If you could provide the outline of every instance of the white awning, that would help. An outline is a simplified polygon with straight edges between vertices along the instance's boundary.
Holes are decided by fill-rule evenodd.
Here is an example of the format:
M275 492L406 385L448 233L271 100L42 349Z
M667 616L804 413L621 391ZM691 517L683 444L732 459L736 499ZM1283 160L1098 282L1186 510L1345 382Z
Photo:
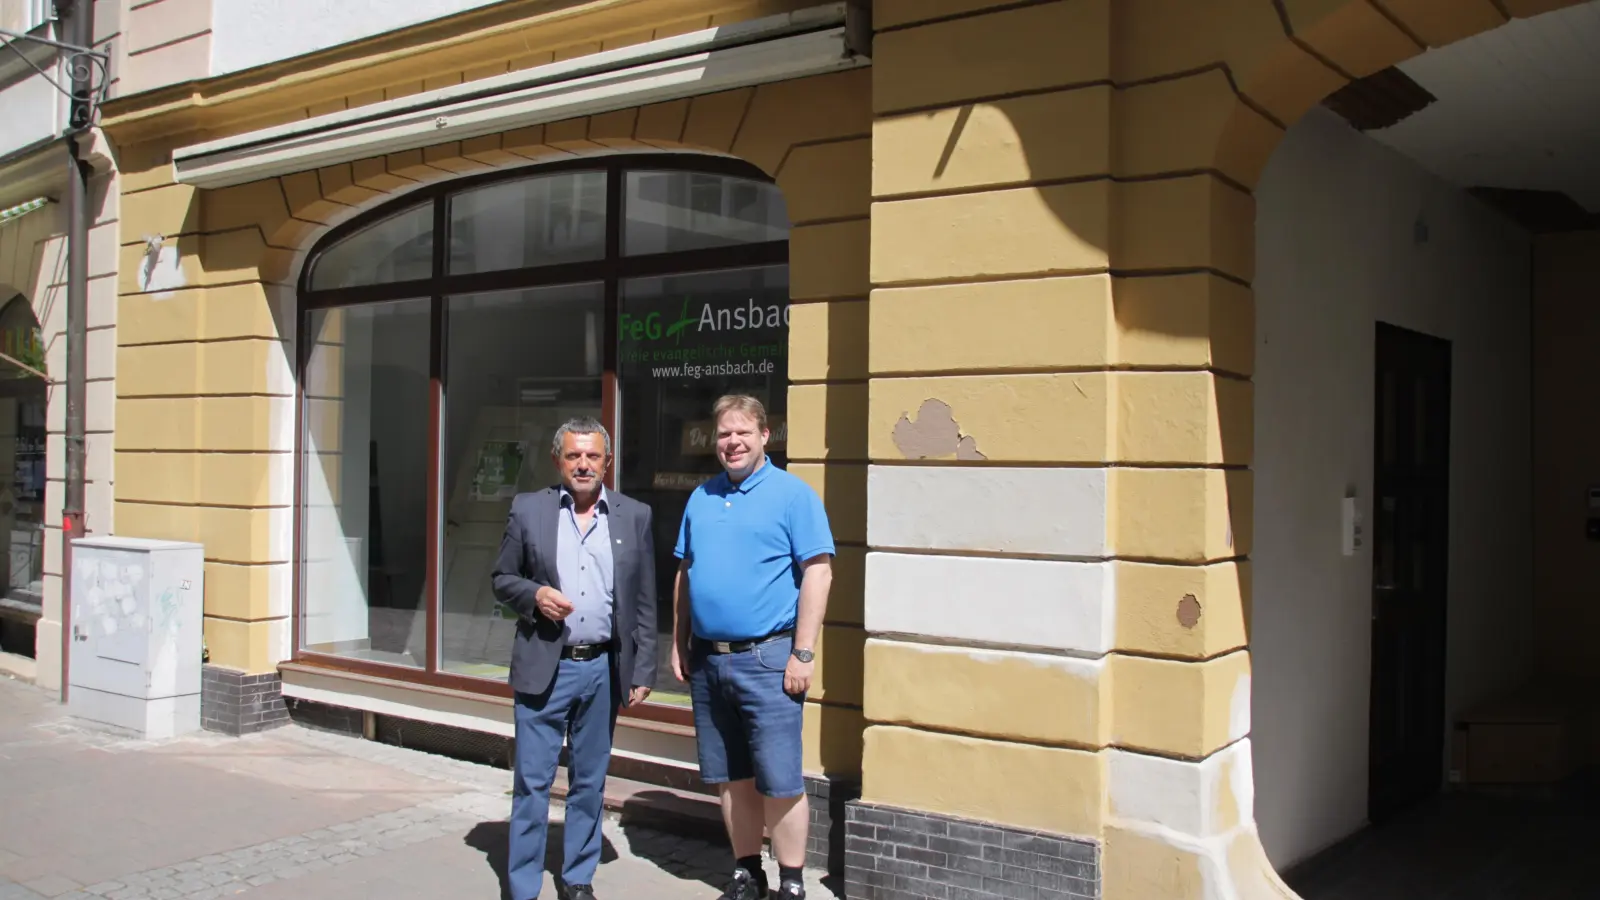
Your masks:
M0 226L8 224L27 214L43 208L51 201L46 197L39 197L0 211Z
M172 158L176 181L204 188L219 188L350 161L648 104L870 65L856 35L863 33L847 3L832 4L744 23L722 26L334 113L175 150Z

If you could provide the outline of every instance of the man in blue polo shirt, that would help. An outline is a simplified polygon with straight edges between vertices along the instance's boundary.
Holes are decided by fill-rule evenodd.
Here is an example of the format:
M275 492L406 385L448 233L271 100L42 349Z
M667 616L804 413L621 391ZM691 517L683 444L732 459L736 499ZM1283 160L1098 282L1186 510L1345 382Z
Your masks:
M802 774L802 726L804 701L813 673L813 650L825 615L835 546L821 499L806 483L772 464L764 451L770 437L763 405L753 397L731 394L715 404L717 456L726 471L695 490L687 504L674 554L681 560L675 586L675 637L672 661L676 676L690 683L702 780L718 785L725 822L737 863L723 900L765 900L769 893L761 858L763 828L769 832L780 872L779 899L804 900L802 873L809 821Z

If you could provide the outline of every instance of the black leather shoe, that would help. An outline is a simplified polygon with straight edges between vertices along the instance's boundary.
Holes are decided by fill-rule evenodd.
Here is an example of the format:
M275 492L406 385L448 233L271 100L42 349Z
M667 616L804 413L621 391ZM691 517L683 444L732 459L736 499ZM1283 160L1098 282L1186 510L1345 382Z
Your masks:
M596 900L594 892L590 885L568 885L566 889L566 900Z
M795 881L787 881L783 882L776 896L778 900L805 900L806 894L803 883Z
M749 871L741 867L735 869L730 884L719 900L767 900L765 884L758 882Z

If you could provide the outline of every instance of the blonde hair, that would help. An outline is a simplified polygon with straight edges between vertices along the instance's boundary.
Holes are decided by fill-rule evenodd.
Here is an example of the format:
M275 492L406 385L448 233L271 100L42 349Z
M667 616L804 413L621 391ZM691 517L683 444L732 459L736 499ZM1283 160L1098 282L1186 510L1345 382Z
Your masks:
M755 397L743 394L724 395L716 401L713 408L714 422L720 425L720 419L729 412L739 413L752 417L756 422L759 430L768 430L767 415L763 404Z

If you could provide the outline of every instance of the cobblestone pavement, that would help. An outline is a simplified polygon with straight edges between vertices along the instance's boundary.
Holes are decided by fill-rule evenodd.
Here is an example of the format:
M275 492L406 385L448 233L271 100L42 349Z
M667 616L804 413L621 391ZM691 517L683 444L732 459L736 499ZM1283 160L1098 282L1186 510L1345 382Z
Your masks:
M291 726L239 739L208 734L148 743L104 733L66 718L51 694L0 677L0 900L210 900L247 894L251 900L315 900L356 895L391 898L503 898L509 772L399 748ZM595 888L601 899L709 900L718 896L731 859L726 847L618 823L613 817L605 826L606 845ZM835 898L817 872L808 872L808 894L815 900ZM560 829L551 827L551 869L559 868ZM548 874L542 898L557 897Z

